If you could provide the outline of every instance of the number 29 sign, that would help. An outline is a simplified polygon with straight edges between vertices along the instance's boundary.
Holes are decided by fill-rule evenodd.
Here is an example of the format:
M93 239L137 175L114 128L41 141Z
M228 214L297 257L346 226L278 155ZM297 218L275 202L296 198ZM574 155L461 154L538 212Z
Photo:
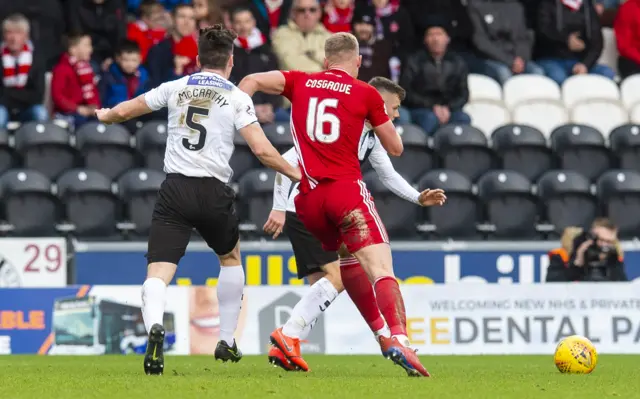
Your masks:
M67 285L67 244L63 238L1 238L0 243L0 288L19 287L63 287Z

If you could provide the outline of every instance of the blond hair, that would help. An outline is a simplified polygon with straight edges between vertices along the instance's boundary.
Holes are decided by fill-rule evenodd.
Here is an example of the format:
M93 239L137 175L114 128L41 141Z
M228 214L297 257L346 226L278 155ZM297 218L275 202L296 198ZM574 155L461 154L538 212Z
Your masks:
M335 63L343 62L359 54L359 45L355 36L346 32L341 32L331 35L325 42L325 56L330 62Z
M571 254L573 249L573 242L576 237L583 232L583 229L578 227L570 226L565 228L561 237L561 247L569 254Z

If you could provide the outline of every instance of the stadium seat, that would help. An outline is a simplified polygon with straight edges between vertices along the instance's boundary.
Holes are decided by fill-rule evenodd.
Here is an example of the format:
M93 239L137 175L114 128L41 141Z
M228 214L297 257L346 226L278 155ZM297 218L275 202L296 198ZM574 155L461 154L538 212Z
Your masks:
M588 179L577 172L569 170L552 170L545 173L539 180L537 185L538 189L537 193L545 210L546 221L553 225L553 230L559 237L565 228L571 226L586 228L594 219L598 213L595 199L591 192L591 185Z
M427 171L435 168L436 159L435 155L428 145L428 139L426 134L418 127L414 125L400 125L395 128L402 139L404 147L404 151L400 157L391 156L390 158L394 167L399 173L408 178L411 183Z
M599 131L607 138L612 130L618 126L628 123L628 113L622 106L619 101L603 100L592 100L588 102L581 102L575 105L571 112L571 118L573 123L577 124L581 124L594 127Z
M234 134L234 144L235 148L229 163L233 171L233 180L238 181L247 172L252 169L260 168L261 164L251 150L244 138L237 132Z
M531 126L541 131L548 138L552 131L559 126L569 122L569 115L563 104L560 102L549 100L532 100L516 105L512 112L512 123Z
M272 208L273 192L276 172L270 169L256 169L246 172L239 181L238 193L240 202L243 209L239 209L241 221L247 221L248 223L243 225L242 230L256 232L260 232Z
M60 219L59 203L52 193L51 182L48 177L38 171L23 169L14 169L7 172L0 177L0 196L3 202L3 212L5 219L10 226L11 234L18 236L57 236L55 225Z
M495 161L493 152L488 146L488 141L486 136L479 130L471 126L451 124L438 129L434 136L434 148L442 160L441 165L443 168L457 171L469 177L472 181L476 181L478 177L495 166Z
M10 137L8 131L4 129L0 129L0 174L1 174L12 168L18 167L19 163L19 158L13 147L12 148Z
M33 170L40 172L50 179L57 178L63 171L75 167L77 163L77 153L70 143L71 137L68 131L54 124L50 123L29 122L21 126L15 133L15 146L18 153L22 156L24 163L24 167Z
M488 137L490 136L492 132L500 126L507 124L511 121L511 115L501 102L491 101L483 100L485 101L476 101L467 103L463 110L471 116L471 125L479 129Z
M416 222L419 212L419 206L410 204L406 200L399 197L386 187L379 179L377 175L374 171L370 171L363 176L363 180L374 199L377 210L391 239L408 238L414 238L416 234Z
M442 239L452 238L457 239L476 239L481 238L476 229L479 212L476 197L472 190L472 183L465 175L453 170L436 169L427 173L418 181L419 191L427 189L444 189L447 197L447 203L441 207L431 207L421 208L421 223L418 227L418 230Z
M148 236L151 224L151 218L155 204L158 190L165 178L165 174L159 171L152 169L134 169L123 174L118 180L118 193L119 197L124 204L125 214L132 225L123 227L124 230L133 231L134 235L141 236Z
M538 205L535 197L532 193L532 188L528 179L520 173L512 171L502 171L496 170L488 172L481 177L477 184L479 197L482 203L488 224L481 230L488 233L490 238L504 239L519 238L537 238L536 225L538 218Z
M524 125L517 125L511 124L499 128L493 133L492 138L493 149L502 161L502 168L509 170L513 170L522 174L531 181L535 181L543 172L552 168L554 159L551 151L547 146L546 140L543 134L538 130L532 127Z
M283 153L287 151L294 146L293 139L289 123L272 123L262 126L265 134L274 147L281 153Z
M163 121L153 121L145 123L145 124L135 133L138 151L143 155L145 166L151 169L162 171L164 167L164 159L167 137L167 124Z
M636 105L640 103L640 74L635 74L623 80L620 86L621 100L626 110L630 110Z
M566 107L571 109L580 102L587 102L594 99L603 99L616 101L620 101L620 93L617 84L612 80L603 76L592 74L586 74L582 75L574 75L565 80L561 88L563 100Z
M619 53L617 48L617 44L615 34L612 28L603 27L601 30L603 37L603 49L597 62L598 64L602 64L608 66L618 75L618 59Z
M479 101L486 100L502 102L502 89L499 83L487 76L478 74L472 74L474 73L468 75L468 85L470 97L469 100L471 102L481 100Z
M618 233L621 238L636 238L640 237L640 173L634 171L622 170L612 170L603 174L597 182L597 192L600 204L603 208L605 214L618 226Z
M81 237L96 237L107 238L117 235L116 222L122 219L120 204L113 192L111 178L93 170L83 169L72 169L62 174L57 181L57 194L65 209L66 221L72 225L74 235Z
M551 146L558 157L560 169L574 170L582 174L591 181L597 179L600 175L611 167L611 154L605 146L605 141L602 135L594 128L589 126L573 124L569 124L556 128L551 136Z
M610 147L614 155L618 158L620 168L632 170L640 172L640 126L633 124L627 124L618 127L612 131L609 137Z
M547 77L542 75L520 74L522 75L516 75L507 80L503 86L504 96L503 96L506 107L511 110L520 105L532 101L540 101L559 102L562 98L560 88L554 81Z
M117 124L111 125L106 125L94 122L82 125L76 132L76 146L83 157L86 168L92 170L99 172L113 180L126 171L138 167L138 155L131 145L131 135L125 127Z

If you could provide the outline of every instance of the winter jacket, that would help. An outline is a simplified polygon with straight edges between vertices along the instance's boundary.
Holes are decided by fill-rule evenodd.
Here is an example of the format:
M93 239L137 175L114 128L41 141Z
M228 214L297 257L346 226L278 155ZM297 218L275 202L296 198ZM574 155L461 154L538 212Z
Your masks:
M250 0L247 5L256 19L258 29L270 40L271 36L275 29L272 30L268 12L264 2L264 0ZM278 26L287 25L291 12L291 8L294 0L283 0L283 1L278 18Z
M433 16L438 16L445 20L450 21L450 25L448 29L451 40L449 48L454 51L469 51L471 47L471 43L472 29L466 7L461 0L404 0L400 3L407 10L413 21L415 36L420 44L423 42L424 32L430 21Z
M393 45L391 41L386 39L382 39L371 42L360 42L359 45L360 54L362 57L362 63L358 75L358 79L367 82L373 77L380 76L391 79L391 73L389 61L393 55Z
M126 36L126 24L124 8L124 3L120 0L105 0L103 4L96 4L91 0L67 0L67 15L69 19L70 32L85 32L89 33L92 39L93 51L93 59L100 63L105 59L113 57L116 47Z
M614 29L617 42L617 46L620 56L631 60L640 65L640 0L627 0L620 8L614 23Z
M278 65L277 60L269 45L266 44L251 50L246 50L238 46L234 46L234 67L231 73L230 79L233 83L237 84L246 76L250 74L263 72L278 69ZM257 91L253 97L253 102L257 105L266 104L270 104L275 108L279 108L282 104L281 96L267 95Z
M151 86L156 87L165 82L177 79L178 77L175 73L173 48L174 44L173 39L169 37L151 48L148 53L145 65L148 72Z
M324 43L331 35L320 22L313 31L305 35L300 31L298 27L293 21L289 21L287 25L281 26L275 31L272 38L274 51L278 58L281 68L287 70L299 70L305 72L321 72L324 68Z
M120 103L136 97L143 94L149 90L149 77L148 73L144 67L139 67L138 71L133 76L127 77L116 63L112 63L109 68L108 71L104 73L100 82L100 91L103 106L110 108ZM131 83L132 87L128 87Z
M51 93L55 111L65 114L71 114L76 112L79 105L92 105L96 107L100 107L100 98L97 86L94 86L94 93L93 100L89 103L85 102L83 96L82 87L75 70L69 61L69 55L64 53L58 64L54 67L51 88Z
M469 92L467 83L468 75L468 69L462 58L453 52L447 52L438 63L426 49L422 49L410 56L404 64L403 73L401 79L401 86L407 90L405 105L411 108L431 108L435 105L444 105L455 110L461 109L467 102L469 98Z
M0 63L0 104L8 108L10 112L15 112L23 110L33 105L42 104L44 100L46 61L44 52L40 49L34 47L33 60L30 68L26 85L23 87L5 87L2 83L4 69Z
M591 2L585 0L578 11L574 12L562 4L560 0L541 0L538 9L536 36L536 53L538 58L576 59L589 68L593 66L599 58L603 48L603 40L600 23L596 12ZM569 35L574 32L578 32L585 43L585 50L581 52L572 52L568 46Z
M511 66L516 56L526 61L531 60L533 48L533 33L527 30L525 17L524 8L518 1L512 0L501 1L471 0L468 4L467 8L474 31L472 38L479 57L498 61Z

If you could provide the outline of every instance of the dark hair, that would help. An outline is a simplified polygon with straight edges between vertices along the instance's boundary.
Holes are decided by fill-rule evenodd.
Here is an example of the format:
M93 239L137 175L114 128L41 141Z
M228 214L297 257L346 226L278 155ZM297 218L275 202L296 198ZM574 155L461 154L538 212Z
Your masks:
M230 11L230 17L232 21L238 13L249 12L253 17L253 15L250 9L247 7L243 5L235 7Z
M377 76L371 79L368 83L379 91L398 95L400 101L404 101L406 94L406 90L398 84L389 79L382 77Z
M198 41L198 46L200 62L202 68L217 69L224 69L226 66L233 51L234 41L237 37L237 33L225 28L222 24L217 24L200 30L200 35Z
M188 3L180 3L176 5L171 12L172 17L175 17L176 16L178 11L183 8L188 8L193 10L194 8L192 4Z
M86 37L90 37L89 34L81 32L76 32L68 34L66 42L67 42L67 49L72 47L76 45L83 39Z
M140 5L139 8L139 12L141 17L148 17L152 15L155 10L159 8L163 9L162 5L156 0L143 0Z
M119 44L116 49L115 53L116 57L126 53L141 53L140 48L137 42L130 40L124 40L119 43Z

